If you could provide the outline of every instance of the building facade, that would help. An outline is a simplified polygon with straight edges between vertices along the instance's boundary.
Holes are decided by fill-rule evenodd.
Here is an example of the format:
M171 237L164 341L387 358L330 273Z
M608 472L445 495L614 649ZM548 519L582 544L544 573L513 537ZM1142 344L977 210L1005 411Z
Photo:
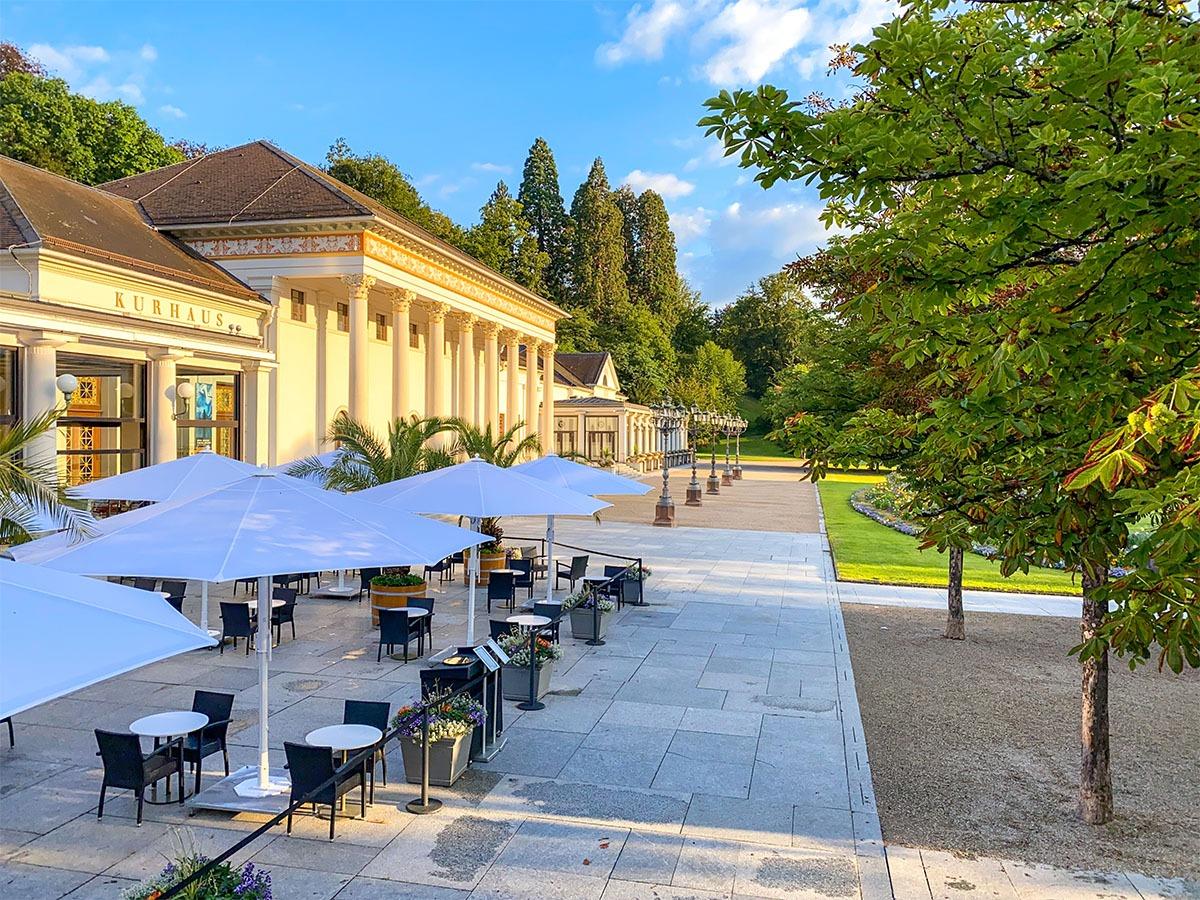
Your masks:
M71 484L208 449L251 462L275 465L324 451L328 423L342 411L380 430L395 416L456 416L496 431L517 423L551 449L573 420L576 437L559 449L621 462L654 445L650 410L625 402L606 353L569 355L605 358L596 377L580 377L582 360L556 361L555 329L565 312L348 186L261 140L93 188L0 157L0 360L0 424L53 409L64 401L54 380L64 374L79 380L56 434L38 452L54 455ZM616 416L572 413L570 403L591 396L621 405Z

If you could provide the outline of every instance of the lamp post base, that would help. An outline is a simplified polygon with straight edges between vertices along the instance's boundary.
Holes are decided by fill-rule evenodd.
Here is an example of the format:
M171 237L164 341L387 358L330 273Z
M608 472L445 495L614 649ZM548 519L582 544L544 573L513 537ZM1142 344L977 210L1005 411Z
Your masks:
M702 506L702 488L698 481L694 480L687 486L685 506Z
M721 484L725 486L732 486L733 480L733 476L731 470L727 469L722 473L721 480Z
M652 524L656 526L673 527L675 524L675 507L674 503L670 501L664 502L660 500L656 505L655 510L655 518Z
M710 475L706 480L706 493L712 495L716 495L720 493L720 479L715 475Z
M735 465L732 470L732 476L734 480L743 480L743 471L741 465Z

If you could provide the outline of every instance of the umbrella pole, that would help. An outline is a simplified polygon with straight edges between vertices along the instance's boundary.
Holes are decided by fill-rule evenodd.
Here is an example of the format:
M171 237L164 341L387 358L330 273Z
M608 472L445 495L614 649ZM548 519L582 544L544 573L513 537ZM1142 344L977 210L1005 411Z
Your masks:
M268 688L268 661L271 645L270 619L271 615L271 578L267 576L258 578L258 635L255 649L258 663L259 691L259 750L258 783L260 790L270 791L268 736L269 693Z
M208 607L209 601L208 592L209 584L205 580L202 584L201 608L200 617L200 627L207 635L208 631Z
M546 564L546 602L553 602L554 568L554 516L550 514L547 518L546 547L547 545Z
M476 586L479 570L480 546L476 545L470 548L469 585L467 609L467 620L466 641L469 646L474 644L474 629ZM480 523L479 517L472 517L470 521L472 530L478 531Z

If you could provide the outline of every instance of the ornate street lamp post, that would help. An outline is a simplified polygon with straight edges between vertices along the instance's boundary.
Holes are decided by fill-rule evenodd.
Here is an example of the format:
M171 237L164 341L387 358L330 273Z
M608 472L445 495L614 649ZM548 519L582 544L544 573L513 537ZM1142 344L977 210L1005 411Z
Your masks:
M663 488L655 508L655 516L653 524L657 526L674 527L675 509L669 487L669 455L664 449L662 474ZM675 406L669 399L660 406L651 408L655 413L664 448L671 433L678 428L682 420L683 408Z
M743 476L743 472L740 463L740 436L746 429L748 425L747 421L740 417L735 420L735 461L733 469L733 480L742 480Z
M697 427L700 421L700 411L694 404L688 412L688 430L691 446L691 478L687 487L685 506L702 506L702 488L697 476L696 439L697 435Z
M725 438L725 462L721 480L722 486L732 486L733 480L733 476L730 461L730 441L734 428L734 417L725 415L722 419L722 428Z
M710 444L711 462L710 472L706 481L706 494L715 495L720 494L720 480L717 474L716 463L716 452L717 430L719 423L719 415L712 410L704 412L704 422L708 427L708 436Z

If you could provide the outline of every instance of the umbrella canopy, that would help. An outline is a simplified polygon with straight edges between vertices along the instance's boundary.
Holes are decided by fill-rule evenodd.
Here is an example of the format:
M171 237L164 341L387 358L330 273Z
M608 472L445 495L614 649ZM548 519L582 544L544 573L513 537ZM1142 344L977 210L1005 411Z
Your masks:
M156 594L0 558L0 718L10 716L89 685L185 651L215 645L214 641Z
M327 467L332 466L338 459L343 451L339 449L335 449L314 456L302 457L289 462L270 467L270 471L282 474L290 474L289 470L296 465L314 459ZM321 478L316 474L309 474L301 479L322 487Z
M355 497L392 507L416 512L461 515L473 518L531 515L568 515L589 516L610 505L569 489L562 488L523 474L512 468L502 468L475 458L456 465L435 470L358 492Z
M351 568L435 563L449 554L489 539L483 535L318 488L301 480L263 470L195 497L163 503L107 520L100 535L73 544L55 537L21 546L15 555L22 559L42 558L47 566L82 574L114 574L216 581L258 577L259 766L257 780L240 782L233 789L244 796L260 796L287 791L287 780L271 778L268 766L268 656L270 652L270 577L277 574Z
M642 495L652 490L652 486L636 480L614 474L592 466L565 459L555 454L548 454L542 457L514 466L513 471L544 481L552 485L592 496L605 495Z
M78 574L176 578L218 582L280 574L364 567L433 564L455 552L489 539L461 528L316 487L298 479L257 468L253 473L199 495L121 514L98 522L96 536L73 544L65 535L56 535L12 548L13 556L24 562L37 562Z
M470 517L473 527L478 527L481 518L529 515L590 515L610 505L583 494L520 473L511 468L501 468L477 458L358 492L355 496L381 504L424 513L462 515ZM475 594L479 553L471 554L470 567L466 640L469 645L474 642ZM549 542L547 561L548 595L553 585L553 545ZM552 537L552 523L549 532Z
M104 478L70 489L69 496L76 499L145 501L162 502L181 499L203 493L254 473L258 469L251 464L223 456L210 449L199 451L191 455Z

